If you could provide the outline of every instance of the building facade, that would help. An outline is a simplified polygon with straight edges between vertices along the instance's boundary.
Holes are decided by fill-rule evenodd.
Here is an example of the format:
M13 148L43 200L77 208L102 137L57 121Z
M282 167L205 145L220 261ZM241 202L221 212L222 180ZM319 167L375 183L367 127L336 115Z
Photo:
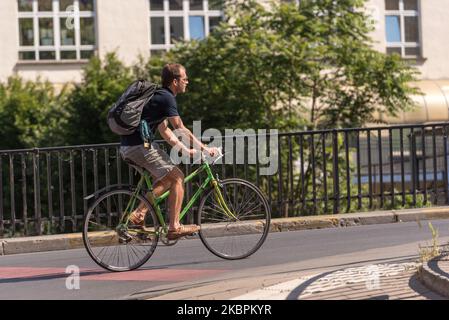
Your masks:
M44 78L56 84L81 81L82 68L93 53L102 56L109 51L116 51L120 59L129 65L136 61L139 55L146 57L171 48L177 40L203 39L219 23L223 14L220 0L0 0L0 81L5 81L11 74L17 74L26 79ZM421 73L418 85L424 93L424 97L416 97L420 108L413 112L406 113L395 119L383 119L390 122L401 123L449 120L449 65L448 60L449 44L446 33L449 28L449 20L445 17L449 9L449 0L367 0L366 10L373 17L375 28L371 35L376 50L386 53L397 53L417 67ZM290 0L299 4L301 0Z
M218 24L222 16L220 1L213 0L64 0L0 0L0 81L4 81L10 75L17 74L26 79L44 78L56 84L81 81L82 68L92 54L103 56L106 52L116 51L120 59L129 65L135 62L139 55L146 57L171 48L177 40L201 39L207 36L212 28Z

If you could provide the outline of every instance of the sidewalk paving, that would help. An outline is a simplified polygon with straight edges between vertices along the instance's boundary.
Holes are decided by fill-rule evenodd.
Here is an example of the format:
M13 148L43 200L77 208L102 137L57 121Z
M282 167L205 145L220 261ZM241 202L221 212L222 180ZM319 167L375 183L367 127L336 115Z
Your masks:
M419 282L417 277L418 263L403 263L401 264L383 264L343 269L338 271L304 277L257 290L240 296L235 297L231 300L429 300L447 300L444 297L432 291Z
M449 298L436 293L433 289L426 287L418 278L419 263L411 261L396 263L386 263L365 265L334 270L323 270L317 273L297 276L292 273L235 279L209 283L198 286L187 285L174 290L162 291L142 298L152 300L236 300L242 301L249 300L449 300Z

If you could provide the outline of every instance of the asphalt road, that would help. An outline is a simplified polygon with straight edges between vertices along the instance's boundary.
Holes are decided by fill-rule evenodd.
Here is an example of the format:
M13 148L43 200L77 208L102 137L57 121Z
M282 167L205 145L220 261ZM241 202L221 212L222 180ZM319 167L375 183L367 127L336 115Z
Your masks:
M426 222L422 221L420 226L415 222L287 232L269 234L266 242L259 251L247 259L235 261L223 260L211 254L202 244L200 240L183 240L173 247L159 246L150 260L138 270L121 273L114 273L103 270L92 261L84 249L0 256L0 299L119 299L137 297L136 293L149 291L162 286L176 286L181 283L212 281L219 279L244 277L248 275L256 275L260 272L284 272L297 270L303 272L311 272L315 269L365 261L387 258L409 259L418 256L418 244L430 244L431 234ZM439 231L440 238L445 241L449 234L449 220L435 220L431 222ZM71 273L66 273L68 266L74 266L80 270L79 289L78 283ZM368 256L367 252L377 252Z

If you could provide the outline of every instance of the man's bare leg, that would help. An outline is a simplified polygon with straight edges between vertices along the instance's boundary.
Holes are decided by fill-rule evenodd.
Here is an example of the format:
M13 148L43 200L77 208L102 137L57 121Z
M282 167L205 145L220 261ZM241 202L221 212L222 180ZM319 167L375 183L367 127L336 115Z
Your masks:
M169 230L175 230L179 228L180 224L179 219L183 201L184 195L184 176L182 172L178 169L174 169L170 174L172 179L172 183L170 187L170 193L168 198L169 208L169 215L170 219L169 226Z
M157 198L158 197L168 190L170 190L170 194L168 200L171 205L169 207L170 225L170 229L179 227L179 216L182 204L184 193L183 183L184 177L183 173L177 168L175 168L163 179L155 184L153 188L152 195L149 191L146 196L151 204L151 197ZM145 217L148 210L145 203L141 202L137 208L131 213L131 221L135 224L142 223ZM172 225L172 221L175 221L175 226ZM179 194L180 202L177 201L178 196Z

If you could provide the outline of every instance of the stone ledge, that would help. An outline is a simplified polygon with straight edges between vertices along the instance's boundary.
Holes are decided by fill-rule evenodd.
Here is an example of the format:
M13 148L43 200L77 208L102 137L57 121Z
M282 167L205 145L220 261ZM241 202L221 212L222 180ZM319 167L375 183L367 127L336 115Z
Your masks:
M439 256L429 261L424 263L420 268L418 272L418 276L422 283L428 288L436 292L441 295L449 298L449 278L432 270L428 263L436 263L440 260L442 256Z
M3 242L3 253L4 255L36 252L49 251L73 249L78 248L82 248L83 246L81 232L76 234L54 235L33 237L5 239Z

